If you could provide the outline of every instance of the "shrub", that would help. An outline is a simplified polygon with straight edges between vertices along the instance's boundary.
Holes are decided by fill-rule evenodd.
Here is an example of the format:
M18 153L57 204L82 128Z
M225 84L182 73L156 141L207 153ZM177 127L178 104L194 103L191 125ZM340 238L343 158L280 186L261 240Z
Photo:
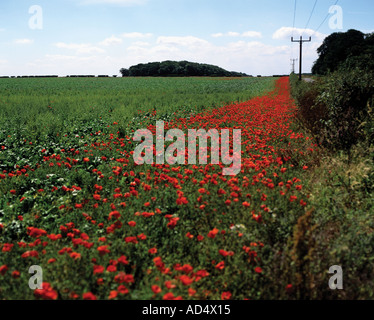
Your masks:
M364 121L368 119L368 113L374 92L374 78L373 74L362 69L356 68L345 72L343 66L340 70L331 74L324 79L322 89L315 102L315 105L325 105L327 113L325 118L321 118L322 132L326 145L338 150L350 151L351 147L360 141L365 139L366 132L362 129Z
M319 144L323 141L323 137L321 135L322 125L321 120L326 119L327 115L327 109L326 105L316 101L321 91L321 85L319 80L309 83L303 81L299 81L297 75L293 73L290 77L291 87L291 93L297 104L298 108L297 116L305 128L309 130Z
M332 151L342 150L350 154L351 147L361 141L371 142L373 135L373 121L372 110L374 91L374 74L371 67L364 68L366 58L368 60L367 66L371 66L369 56L363 56L361 60L353 59L348 59L337 72L331 73L327 76L319 79L313 83L309 83L297 81L296 75L292 74L291 78L292 94L298 105L298 117L306 128L310 130L316 141Z

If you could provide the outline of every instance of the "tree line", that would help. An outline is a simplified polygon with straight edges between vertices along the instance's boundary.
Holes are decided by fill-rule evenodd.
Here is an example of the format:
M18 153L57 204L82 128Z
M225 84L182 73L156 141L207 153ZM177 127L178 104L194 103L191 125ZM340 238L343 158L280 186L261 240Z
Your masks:
M120 71L123 77L169 77L176 76L181 77L196 76L219 77L242 77L249 76L244 73L228 71L215 65L197 63L186 61L171 61L167 61L159 62L153 62L144 64L140 64L132 66L128 69L122 68Z
M312 69L312 74L325 75L336 71L340 68L351 69L357 66L359 69L374 70L374 33L366 34L357 30L351 29L346 32L337 32L326 37L322 45L317 50L319 56Z

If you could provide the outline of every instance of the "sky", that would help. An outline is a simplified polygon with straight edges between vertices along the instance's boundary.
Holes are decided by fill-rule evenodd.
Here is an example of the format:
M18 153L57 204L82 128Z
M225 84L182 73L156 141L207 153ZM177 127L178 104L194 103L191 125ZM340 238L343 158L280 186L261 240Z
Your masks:
M291 43L291 37L307 39L311 36L312 41L303 44L303 72L310 72L313 62L318 58L317 49L328 34L355 29L367 33L374 32L374 1L369 0L187 0L0 0L0 76L39 75L119 75L119 70L140 63L169 60L182 60L217 65L225 69L255 75L289 74L291 70L291 59L299 59L299 43ZM296 61L295 72L299 69Z

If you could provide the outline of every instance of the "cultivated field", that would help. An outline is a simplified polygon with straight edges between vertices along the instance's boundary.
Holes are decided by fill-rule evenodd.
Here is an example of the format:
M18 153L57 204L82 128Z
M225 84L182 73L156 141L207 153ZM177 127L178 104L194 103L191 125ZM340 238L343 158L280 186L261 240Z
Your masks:
M333 167L321 167L321 152L313 139L298 126L295 117L296 107L289 94L289 78L116 78L0 79L0 299L311 299L340 297L328 287L330 266L354 259L346 256L343 245L357 244L354 238L343 241L339 228L354 211L345 210L343 205L328 206L327 198L342 199L333 194L343 188L337 184L332 191L336 174ZM223 164L191 165L135 165L133 155L136 145L132 140L135 130L147 128L153 132L157 120L165 120L165 128L192 129L242 129L241 170L237 176L222 176ZM29 285L31 265L39 265L43 271L43 289L30 290ZM346 284L349 295L361 281L357 270L348 276L360 282ZM358 250L360 272L368 272L361 260L370 256L369 252ZM368 298L371 277L357 294ZM366 235L370 244L370 225L358 218L357 223L367 226ZM338 225L324 217L331 210Z

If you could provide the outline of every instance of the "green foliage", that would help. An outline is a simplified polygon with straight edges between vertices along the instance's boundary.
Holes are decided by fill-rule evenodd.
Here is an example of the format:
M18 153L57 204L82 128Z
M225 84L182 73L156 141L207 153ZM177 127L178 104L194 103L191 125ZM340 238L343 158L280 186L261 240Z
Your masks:
M347 58L352 57L357 57L368 53L373 56L374 45L373 40L373 34L366 35L359 31L351 29L344 33L343 32L333 33L327 37L317 51L319 56L312 69L313 74L326 75L330 72L336 71L342 63L346 61Z
M363 128L364 121L368 121L372 123L373 119L369 119L369 109L374 93L374 74L357 68L349 70L343 68L323 79L322 84L322 89L315 103L327 106L327 114L321 120L323 130L322 134L329 145L341 150L349 151L352 146L366 138L367 133Z
M309 287L310 298L327 299L373 299L374 295L372 271L374 267L374 261L372 252L374 237L374 225L372 217L374 206L372 194L374 180L371 174L374 167L372 154L373 150L362 149L362 147L354 147L352 151L352 159L348 164L346 155L324 155L321 166L310 172L308 190L312 196L310 200L314 208L310 218L309 225L292 243L294 244L296 239L304 238L305 253L299 253L298 262L307 256L307 252L313 252L312 257L304 267L304 275L309 279L313 279L313 287ZM321 272L333 265L342 266L344 273L344 290L331 291L326 284L329 278L328 274ZM302 290L308 289L303 285ZM288 257L292 257L292 250ZM371 185L370 191L366 188ZM309 232L314 228L313 233Z
M325 139L321 134L322 127L322 123L321 121L326 119L327 111L325 104L317 103L318 97L321 91L322 86L320 84L320 80L317 79L313 82L299 81L297 76L295 74L291 74L290 78L291 88L291 93L296 102L298 106L297 116L300 121L305 128L311 132L318 143L320 143Z
M253 97L263 94L268 88L272 89L273 79L240 78L235 79L217 78L101 78L75 78L1 79L0 84L0 123L2 131L12 127L12 133L17 133L17 138L27 137L28 142L43 139L55 141L58 133L62 138L65 134L73 132L80 136L90 134L103 129L114 121L122 120L118 126L125 128L133 118L139 116L138 120L144 119L144 114L150 110L155 110L158 116L171 115L178 110L178 113L187 111L200 112L206 108L222 106L234 102L246 101ZM80 130L83 126L86 131Z
M338 70L325 77L317 79L314 83L298 82L295 75L291 75L291 79L292 93L299 107L298 112L299 118L302 122L311 132L319 143L333 151L341 150L349 153L352 146L360 142L372 143L373 139L373 126L374 120L372 111L374 92L374 73L372 67L372 60L362 56L348 59L340 66Z
M181 62L167 60L169 61L157 62L153 62L145 64L140 64L133 66L128 69L122 68L120 71L123 77L168 77L177 76L181 77L186 76L186 77L193 76L216 77L240 77L247 76L246 74L237 72L230 72L223 69L217 66L206 64L195 63L186 61L179 61Z

